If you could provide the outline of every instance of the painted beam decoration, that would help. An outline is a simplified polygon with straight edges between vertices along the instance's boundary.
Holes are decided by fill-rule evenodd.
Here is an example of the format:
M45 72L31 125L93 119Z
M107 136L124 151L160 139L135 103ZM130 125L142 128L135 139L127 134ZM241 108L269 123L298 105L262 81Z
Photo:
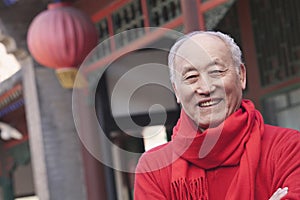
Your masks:
M12 52L16 50L16 46L15 41L11 37L3 35L2 36L0 31L0 83L7 79L21 69L19 68L21 68L19 63L15 57L12 53Z
M22 139L23 136L22 135L18 130L6 123L2 122L0 122L0 137L1 139L6 141L9 140L14 139L18 140Z

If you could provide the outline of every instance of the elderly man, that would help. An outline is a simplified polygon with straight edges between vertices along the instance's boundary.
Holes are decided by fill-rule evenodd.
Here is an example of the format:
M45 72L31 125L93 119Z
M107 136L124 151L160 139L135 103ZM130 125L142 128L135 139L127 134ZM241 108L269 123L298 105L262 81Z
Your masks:
M176 97L182 108L180 118L174 128L171 142L155 148L145 153L140 159L136 170L135 191L135 200L207 200L218 200L222 199L233 200L259 200L300 199L300 135L298 131L264 124L262 116L255 108L252 102L241 97L246 85L246 69L241 60L241 50L229 36L219 32L198 32L186 35L177 41L170 51L169 60L171 79Z

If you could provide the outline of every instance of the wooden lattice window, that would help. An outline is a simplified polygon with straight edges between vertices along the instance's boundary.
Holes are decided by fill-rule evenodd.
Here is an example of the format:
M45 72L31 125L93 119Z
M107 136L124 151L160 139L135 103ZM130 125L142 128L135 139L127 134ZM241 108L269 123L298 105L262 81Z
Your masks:
M300 0L294 0L284 1L280 0L250 0L252 21L254 33L257 56L260 73L260 77L262 86L272 85L300 75L300 16L299 14Z
M180 0L147 0L148 9L150 24L150 26L161 26L172 20L181 15L181 13Z
M142 12L142 8L140 0L133 0L133 1L127 4L116 11L112 14L113 23L114 29L114 34L122 33L121 34L118 38L117 36L118 41L116 41L116 48L119 48L125 45L143 35L143 29L139 29L133 34L132 30L129 35L128 33L122 31L144 27L144 17Z
M106 39L108 39L110 35L109 36L108 22L107 18L105 18L99 21L95 24L98 31L99 44L100 42L101 44L101 48L98 49L97 52L100 55L97 55L97 59L101 57L103 57L111 53L111 47L110 42Z

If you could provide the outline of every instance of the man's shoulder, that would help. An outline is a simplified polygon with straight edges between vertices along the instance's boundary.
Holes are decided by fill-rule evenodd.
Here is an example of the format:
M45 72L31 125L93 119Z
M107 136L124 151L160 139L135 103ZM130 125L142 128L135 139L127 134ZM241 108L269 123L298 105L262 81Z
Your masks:
M139 160L137 170L144 172L148 171L146 172L152 171L159 170L168 166L172 163L172 157L173 153L172 148L170 144L170 142L163 144L153 148L143 153Z
M300 133L298 130L276 126L266 124L262 141L263 142L263 146L265 146L268 148L274 147L274 150L278 150L286 148L289 148L294 145L300 148Z
M264 133L262 138L261 155L260 160L260 164L258 168L257 185L261 185L258 187L258 191L265 192L263 188L270 188L266 190L274 191L278 188L287 186L289 188L288 199L298 199L299 193L299 184L297 184L297 180L299 180L300 170L299 172L300 156L300 132L296 130L288 128L278 127L280 126L265 125ZM291 197L295 195L295 198Z
M167 145L170 143L168 142L163 144L162 144L152 148L145 152L144 154L150 153L161 150L162 149Z
M295 137L300 137L300 133L299 131L294 129L288 128L277 126L266 124L265 123L264 136L268 137L272 137L276 138L279 137L289 137L295 135Z

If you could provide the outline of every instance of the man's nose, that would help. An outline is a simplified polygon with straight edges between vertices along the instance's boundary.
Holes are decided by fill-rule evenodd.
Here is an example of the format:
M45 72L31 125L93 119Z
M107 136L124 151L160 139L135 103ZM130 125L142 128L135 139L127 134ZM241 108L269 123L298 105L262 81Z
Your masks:
M211 93L213 89L213 85L212 84L210 80L209 82L209 79L203 76L201 76L197 82L196 84L196 88L195 92L200 95L204 95L207 96Z

